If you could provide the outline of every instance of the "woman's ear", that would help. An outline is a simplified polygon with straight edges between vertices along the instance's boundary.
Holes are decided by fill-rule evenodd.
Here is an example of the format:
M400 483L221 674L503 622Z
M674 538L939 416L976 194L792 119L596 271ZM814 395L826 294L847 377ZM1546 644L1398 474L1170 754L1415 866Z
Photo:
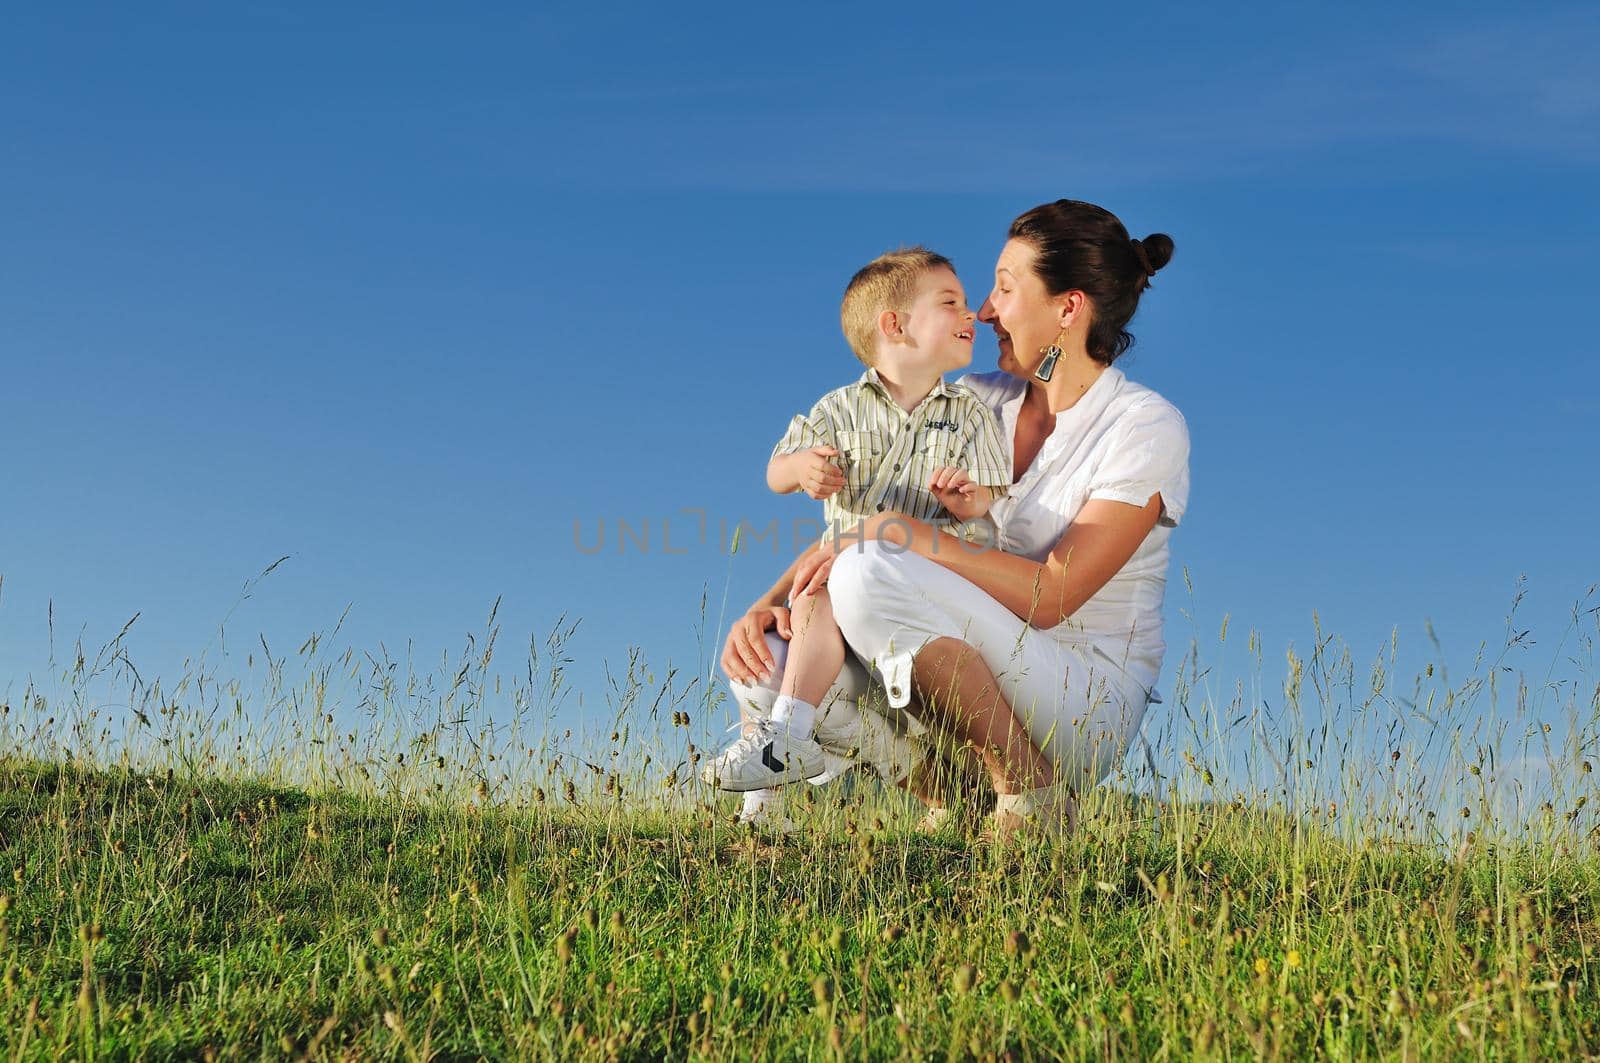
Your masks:
M1070 290L1055 297L1058 310L1058 327L1065 332L1087 309L1088 301L1086 294L1080 290Z

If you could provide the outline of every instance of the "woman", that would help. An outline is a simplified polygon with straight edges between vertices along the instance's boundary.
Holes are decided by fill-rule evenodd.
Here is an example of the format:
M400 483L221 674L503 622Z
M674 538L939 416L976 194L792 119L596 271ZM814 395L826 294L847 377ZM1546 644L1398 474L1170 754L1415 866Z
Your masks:
M996 410L1013 444L1013 486L993 508L998 548L976 553L933 526L895 513L879 513L853 535L804 554L780 583L732 627L722 660L741 696L782 665L767 630L785 634L784 601L827 583L844 638L883 684L891 711L919 702L922 724L975 750L996 796L993 828L1002 835L1024 828L1071 829L1078 793L1100 781L1121 758L1141 722L1165 653L1160 622L1170 535L1187 505L1189 433L1179 411L1152 391L1129 381L1112 365L1133 341L1126 327L1151 276L1170 260L1174 244L1163 233L1133 241L1116 216L1092 204L1062 199L1027 212L1014 221L996 267L995 286L978 315L999 337L1001 372L964 379ZM836 731L847 732L848 707L835 703ZM886 729L868 719L874 741ZM892 782L908 758L896 755Z

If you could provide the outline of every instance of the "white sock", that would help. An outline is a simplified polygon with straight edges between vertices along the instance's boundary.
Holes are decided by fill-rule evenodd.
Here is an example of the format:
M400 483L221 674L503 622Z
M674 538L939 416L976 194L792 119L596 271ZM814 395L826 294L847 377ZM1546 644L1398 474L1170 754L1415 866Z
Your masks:
M773 789L759 789L751 791L747 791L744 795L742 814L747 816L755 813L762 809L766 804L777 797L777 791Z
M771 713L771 719L779 731L786 731L790 736L803 740L812 738L817 714L816 707L795 697L781 694L774 703Z

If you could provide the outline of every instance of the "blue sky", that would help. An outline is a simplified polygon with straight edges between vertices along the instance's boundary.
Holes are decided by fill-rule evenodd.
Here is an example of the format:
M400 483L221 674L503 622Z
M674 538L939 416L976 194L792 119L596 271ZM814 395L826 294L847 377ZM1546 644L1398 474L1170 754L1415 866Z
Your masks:
M1174 660L1194 627L1212 643L1222 616L1262 631L1269 665L1310 640L1312 610L1365 661L1399 628L1402 648L1422 654L1429 619L1453 660L1500 639L1519 575L1528 577L1521 619L1542 640L1529 665L1547 665L1573 605L1594 581L1600 410L1593 290L1600 233L1600 14L1592 5L1302 6L1230 12L1175 5L1012 8L928 5L876 15L847 6L551 9L259 4L13 10L0 44L0 346L0 694L47 675L49 609L58 641L105 642L138 612L129 651L146 673L170 674L211 643L248 577L290 555L231 616L230 633L291 648L351 610L341 635L357 646L412 647L424 661L457 649L500 596L504 646L581 616L568 677L593 700L632 644L652 663L691 666L715 638L695 634L701 594L742 606L778 565L768 545L730 560L709 546L663 554L661 524L688 543L699 507L715 522L813 517L813 503L766 493L761 469L787 417L858 371L837 331L837 298L853 268L885 248L920 241L945 251L980 296L1012 216L1066 195L1107 205L1136 233L1170 232L1178 253L1145 300L1126 372L1177 402L1193 432L1193 500L1179 534L1169 604ZM651 552L613 550L621 519L654 526ZM606 523L609 549L589 557L574 547L575 521L587 542ZM981 336L974 367L993 368L993 343Z

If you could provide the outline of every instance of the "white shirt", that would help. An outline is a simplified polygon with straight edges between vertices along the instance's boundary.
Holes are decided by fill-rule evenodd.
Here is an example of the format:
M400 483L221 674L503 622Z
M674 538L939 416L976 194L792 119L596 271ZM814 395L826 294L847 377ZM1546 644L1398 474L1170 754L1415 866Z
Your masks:
M1050 633L1065 642L1087 646L1119 665L1148 691L1155 685L1163 657L1162 608L1169 558L1169 539L1186 509L1189 491L1189 435L1182 413L1156 392L1128 380L1120 370L1109 366L1073 406L1056 414L1056 425L1027 472L991 508L999 548L1042 563L1089 499L1108 499L1143 507L1158 492L1164 505L1158 523L1127 563L1092 597ZM972 389L999 417L1008 443L1015 441L1017 419L1028 384L1003 372L965 375L960 382Z

